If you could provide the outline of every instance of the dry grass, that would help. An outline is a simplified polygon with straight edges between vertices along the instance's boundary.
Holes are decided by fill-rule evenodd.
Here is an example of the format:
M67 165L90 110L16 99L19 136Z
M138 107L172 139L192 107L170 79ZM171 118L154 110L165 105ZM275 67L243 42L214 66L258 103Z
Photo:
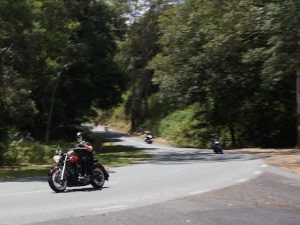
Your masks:
M261 156L265 162L267 164L275 166L287 171L300 175L300 149L290 148L292 149L275 149L271 148L266 149L262 148L241 148L243 149L228 150L231 151L235 151L243 153L255 154Z

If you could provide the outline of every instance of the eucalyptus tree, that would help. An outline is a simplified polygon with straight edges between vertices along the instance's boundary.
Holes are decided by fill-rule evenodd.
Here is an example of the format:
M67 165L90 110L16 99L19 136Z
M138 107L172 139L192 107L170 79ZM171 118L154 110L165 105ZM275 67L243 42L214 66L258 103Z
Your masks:
M49 132L54 129L78 124L86 118L84 117L93 114L92 106L98 107L104 109L111 107L119 102L123 87L124 79L123 74L114 62L114 55L117 49L117 41L119 37L123 35L124 20L108 5L103 2L95 1L42 1L41 14L42 28L45 28L46 48L47 53L45 60L48 64L47 67L49 72L53 74L50 82L47 84L50 86L51 98L46 101L45 107L47 117L46 141L49 137ZM51 124L52 119L56 124Z
M233 123L241 139L249 143L257 145L280 146L290 146L295 144L295 86L297 37L298 17L296 1L286 1L282 2L274 1L246 1L228 1L223 4L223 13L214 24L218 24L217 29L209 29L216 33L207 46L214 52L220 52L221 60L217 60L217 65L213 68L218 68L218 63L221 67L221 71L214 70L218 75L215 83L216 91L219 86L220 92L215 93L213 100L220 102L214 106L223 105L219 110L219 114L212 113L214 120L219 118L226 123L222 124L231 127ZM222 94L225 90L229 91L226 95Z
M126 39L121 45L121 50L119 58L121 63L128 74L130 79L130 95L126 104L127 106L127 112L130 116L131 120L131 130L133 131L142 125L149 116L148 103L150 97L156 89L152 82L152 70L147 68L148 63L159 51L159 46L157 42L159 33L157 25L160 14L168 6L167 1L157 0L159 1L147 1L151 2L147 11L141 16L135 19L133 23L130 26Z
M300 145L300 27L299 25L300 21L300 17L299 13L297 13L296 20L298 25L297 30L297 48L296 46L297 52L297 58L296 62L297 68L296 67L297 75L296 83L297 101L297 146L299 149ZM295 12L299 12L300 8L300 2L298 1L295 3L297 4L295 8L296 8L297 11Z
M298 14L296 1L239 1L235 0L227 1L187 1L183 4L173 8L160 18L160 24L162 52L155 57L150 64L155 73L154 80L159 86L161 96L169 102L180 107L199 102L201 109L206 116L206 122L222 130L229 128L231 135L232 142L235 142L236 135L243 140L256 145L291 145L294 141L295 115L295 85L297 45Z
M32 20L33 15L31 10L31 6L25 1L18 0L14 1L2 0L0 2L0 87L0 103L1 107L0 114L0 124L6 127L10 126L16 129L23 129L30 125L33 121L33 119L37 112L36 106L33 100L31 92L32 88L32 79L31 75L34 68L30 62L35 60L31 48L33 45L30 39L30 31L33 27ZM3 133L3 127L1 127L1 133Z
M299 63L298 52L299 54L299 37L297 31L299 31L299 1L289 0L291 1L270 1L253 4L252 8L255 12L256 17L255 30L250 34L253 40L261 40L253 45L243 57L243 61L249 65L253 65L257 64L261 65L260 69L261 85L260 83L261 91L258 97L254 100L256 107L261 109L263 117L260 122L261 128L256 130L262 130L255 136L265 137L265 142L269 142L278 145L296 145L296 127L299 127L299 118L297 126L296 108L299 108L299 103L296 102L296 92L299 96L299 87L297 87L296 76ZM259 121L254 124L258 125Z
M85 118L93 113L92 107L108 108L118 103L124 86L125 80L122 72L114 61L114 56L117 50L117 43L124 34L125 28L125 19L117 8L105 1L81 0L77 1L61 0L18 0L14 1L0 0L0 49L1 53L0 60L0 86L1 130L5 127L13 127L17 130L27 130L32 132L35 137L40 138L44 135L47 142L50 137L50 133L61 127L73 126L81 123Z
M33 16L31 5L27 1L19 0L14 1L4 0L0 0L0 162L1 164L2 155L7 148L8 144L8 138L18 131L28 130L33 122L38 111L32 95L32 90L33 86L32 79L32 74L34 70L34 65L30 62L36 62L34 54L32 54L32 47L33 45L30 34L33 26L32 20Z

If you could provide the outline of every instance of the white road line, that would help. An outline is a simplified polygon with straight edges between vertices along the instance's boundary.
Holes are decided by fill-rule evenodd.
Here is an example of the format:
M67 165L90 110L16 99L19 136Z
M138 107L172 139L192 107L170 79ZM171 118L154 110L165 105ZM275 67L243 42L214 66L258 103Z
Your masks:
M262 174L262 171L256 171L253 173L257 175Z
M263 167L261 168L269 166L266 164L264 164L260 166Z
M236 181L236 183L240 183L248 181L250 179L240 179Z
M113 205L115 206L111 206L102 208L97 208L91 209L94 211L106 211L120 209L124 209L128 207L125 205Z
M196 195L200 194L211 191L210 189L205 189L203 190L196 191L194 192L190 192L189 195Z

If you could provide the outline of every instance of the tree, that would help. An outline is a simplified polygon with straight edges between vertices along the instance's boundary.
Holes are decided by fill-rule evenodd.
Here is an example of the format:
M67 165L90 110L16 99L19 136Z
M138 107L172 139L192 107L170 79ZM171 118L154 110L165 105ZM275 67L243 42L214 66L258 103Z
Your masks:
M124 33L122 29L124 25L124 21L112 10L104 3L92 1L79 1L75 2L65 1L42 1L38 13L38 24L39 34L42 45L40 54L46 64L45 76L36 78L37 87L40 84L47 84L38 87L35 91L36 96L43 96L43 98L38 97L37 101L41 111L39 119L40 129L46 130L45 135L46 142L49 139L50 133L53 129L59 134L58 128L66 128L79 124L84 121L86 116L93 114L92 106L103 108L108 108L118 103L123 89L124 78L121 71L114 62L114 55L116 51L116 41ZM42 126L46 121L46 127Z
M167 5L164 1L156 1L151 3L147 12L143 16L138 18L130 27L126 41L122 44L120 56L119 58L125 69L128 73L130 78L130 90L131 94L127 103L127 111L131 118L131 131L137 130L149 115L149 97L154 93L156 89L152 82L152 76L153 74L151 70L146 67L148 63L159 50L159 45L157 44L158 36L158 29L157 24L159 15Z
M36 106L32 98L31 89L32 91L32 81L31 77L32 67L27 63L30 61L35 59L31 56L30 43L30 37L29 32L32 27L32 13L30 9L30 5L25 1L11 1L1 0L0 5L0 25L1 29L0 34L0 49L1 53L0 62L0 100L2 107L1 113L4 113L1 117L4 124L14 124L15 129L24 129L32 123L33 119L37 112Z
M299 13L298 1L290 1L278 2L270 1L263 4L255 5L256 9L259 13L258 15L261 20L256 23L256 34L252 34L253 38L264 35L261 42L248 51L245 58L247 62L256 62L262 65L260 73L262 78L262 88L268 91L268 96L265 96L266 102L269 102L265 112L272 112L275 114L268 115L271 128L269 132L267 140L274 134L273 138L281 141L280 145L296 145L296 116L295 118L296 87L295 83L297 70L297 32L299 25Z
M297 9L295 1L276 2L270 1L208 1L197 1L187 1L183 4L170 10L160 20L160 24L162 52L153 59L150 66L154 71L154 79L160 89L159 93L169 102L181 107L198 102L204 108L207 122L220 130L230 130L233 145L237 138L246 143L257 145L272 145L281 146L294 144L294 103L293 91L295 92L293 79L295 75L296 49Z
M296 66L297 64L296 71L297 75L296 82L296 91L297 97L296 95L297 105L297 145L296 145L299 149L300 145L300 28L299 24L300 20L300 16L298 12L298 18L296 15L296 20L298 25L297 30L297 48L296 46L297 51L297 55ZM300 3L298 0L296 3L296 11L299 12L300 8Z
M116 8L102 1L68 1L60 0L56 1L48 0L43 1L39 0L13 1L1 0L0 9L0 49L1 53L0 60L0 90L1 120L1 127L13 127L18 131L30 131L35 138L45 138L48 142L51 133L60 133L58 128L64 128L78 125L93 113L92 107L109 108L119 103L126 79L114 60L117 48L117 43L124 34L125 19Z

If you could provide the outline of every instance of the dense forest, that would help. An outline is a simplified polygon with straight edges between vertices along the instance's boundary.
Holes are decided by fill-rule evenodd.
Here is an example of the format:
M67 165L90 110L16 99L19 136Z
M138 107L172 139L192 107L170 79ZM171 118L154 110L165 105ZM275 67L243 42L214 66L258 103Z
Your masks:
M297 145L297 126L300 122L299 96L300 68L300 2L296 0L210 0L187 0L183 1L161 0L144 1L132 0L0 0L0 160L9 148L13 140L27 137L45 143L63 137L67 139L81 123L91 118L118 124L125 124L130 132L152 130L154 134L174 141L177 145L202 147L206 145L210 134L218 134L226 146L269 146L284 147Z
M296 81L299 76L300 26L299 1L293 0L280 1L272 0L214 0L210 1L200 0L186 0L176 4L170 4L165 1L152 1L147 12L130 26L125 40L120 49L120 64L129 75L130 83L123 109L116 109L116 113L124 112L130 122L132 131L147 129L152 129L157 134L174 141L179 145L190 146L205 146L211 133L219 135L227 146L295 146L297 138L297 92ZM115 115L115 120L122 117Z

